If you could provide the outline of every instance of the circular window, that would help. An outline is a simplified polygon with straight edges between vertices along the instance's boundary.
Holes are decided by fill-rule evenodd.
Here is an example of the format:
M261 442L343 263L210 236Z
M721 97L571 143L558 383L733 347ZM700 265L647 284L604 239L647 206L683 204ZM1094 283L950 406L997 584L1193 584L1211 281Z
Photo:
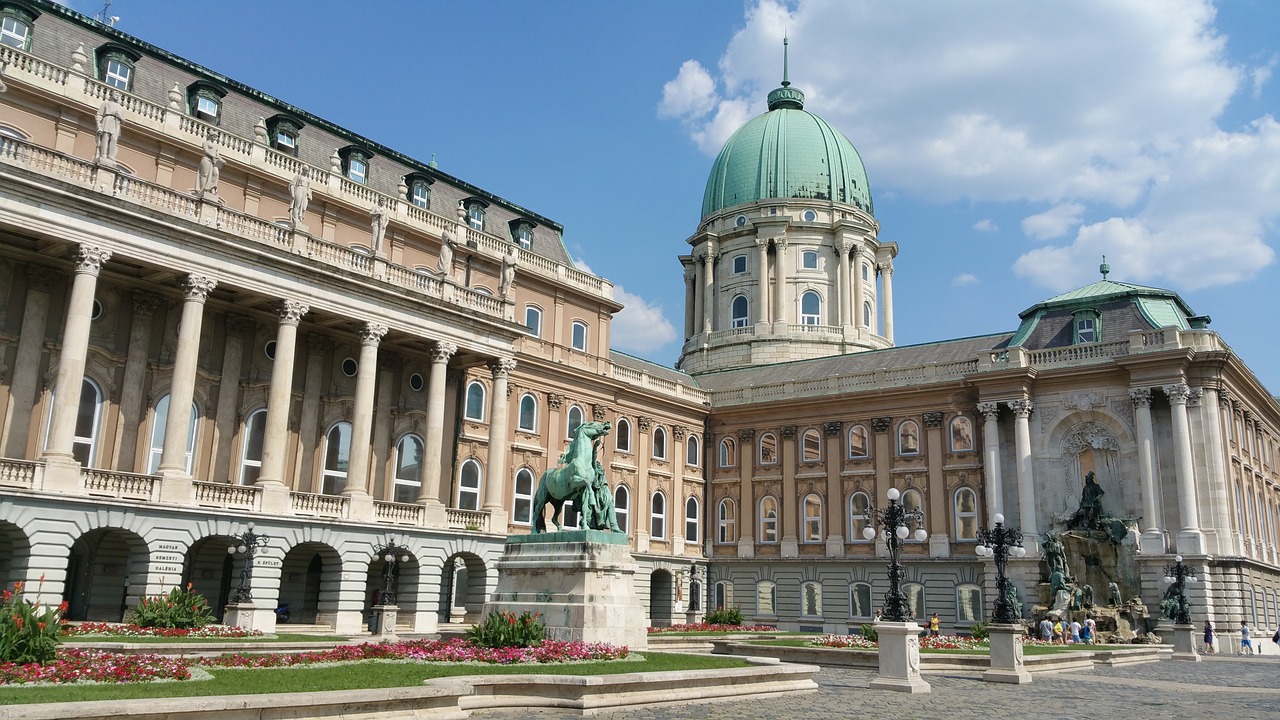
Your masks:
M95 299L92 306L91 317L92 320L96 320L100 318L104 311L101 302Z
M816 212L811 210L806 210L803 215L804 220L810 222L814 222L817 218Z
M272 340L267 342L264 347L264 354L270 359L274 359L276 352L276 341Z
M421 391L424 387L424 381L423 376L419 373L413 373L409 379L409 386L414 391Z
M344 374L349 377L355 377L358 371L358 362L352 358L347 358L342 361L341 367Z
M737 227L743 227L747 224L747 219L745 215L739 215L736 219L735 223Z

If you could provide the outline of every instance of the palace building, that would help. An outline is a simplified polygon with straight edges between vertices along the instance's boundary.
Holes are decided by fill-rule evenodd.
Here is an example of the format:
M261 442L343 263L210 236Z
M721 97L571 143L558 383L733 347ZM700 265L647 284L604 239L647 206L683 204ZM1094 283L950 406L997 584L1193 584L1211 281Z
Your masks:
M221 611L248 561L261 624L287 603L293 623L359 632L384 569L379 546L400 545L409 561L396 563L401 629L420 633L479 619L507 534L529 532L537 478L558 460L576 426L590 419L613 423L601 455L637 565L636 590L653 626L698 619L709 605L738 606L753 622L842 633L870 620L887 586L883 545L862 536L891 487L923 514L927 540L906 545L909 600L918 618L936 612L957 632L984 618L994 592L994 571L975 553L977 532L1001 512L1024 533L1029 556L1010 565L1028 607L1040 597L1039 534L1062 526L1078 507L1084 473L1096 473L1104 512L1132 527L1120 546L1139 570L1122 581L1124 593L1158 605L1164 566L1178 552L1200 575L1192 610L1226 624L1280 625L1280 492L1276 488L1280 406L1221 337L1174 292L1104 278L1026 309L1008 333L895 347L892 267L899 245L881 239L866 170L849 139L804 107L804 94L786 81L769 95L769 110L736 132L713 164L684 266L686 338L676 370L610 350L613 286L573 265L556 221L50 1L0 0L0 469L0 581L43 580L42 599L67 598L72 619L116 620L141 598L189 581ZM250 523L265 543L260 553L233 553Z

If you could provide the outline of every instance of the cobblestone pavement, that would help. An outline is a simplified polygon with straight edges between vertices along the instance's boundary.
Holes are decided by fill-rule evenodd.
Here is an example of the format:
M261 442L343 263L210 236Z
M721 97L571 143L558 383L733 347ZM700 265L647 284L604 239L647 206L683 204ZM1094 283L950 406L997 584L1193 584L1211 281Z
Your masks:
M609 720L727 719L748 718L798 720L834 720L851 717L887 718L898 717L919 720L984 720L1050 718L1115 720L1150 720L1180 717L1196 720L1218 718L1272 720L1280 719L1280 658L1274 655L1251 658L1207 657L1200 663L1167 660L1154 663L1053 674L1036 673L1032 684L1019 686L983 682L976 674L925 674L933 692L921 696L867 689L874 672L852 669L826 668L816 677L820 688L816 693L730 702L621 709L594 716ZM473 720L504 720L531 716L530 711L474 712ZM562 711L535 714L543 718L570 716Z

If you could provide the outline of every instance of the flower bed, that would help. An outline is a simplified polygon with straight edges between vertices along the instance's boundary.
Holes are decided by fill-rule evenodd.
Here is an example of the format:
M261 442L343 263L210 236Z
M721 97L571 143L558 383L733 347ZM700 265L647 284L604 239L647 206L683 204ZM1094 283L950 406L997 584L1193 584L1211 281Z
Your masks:
M964 650L987 651L988 647L987 642L970 637L948 635L946 636L926 636L920 638L920 648L926 650ZM811 640L811 644L824 647L861 649L874 650L878 649L878 643L860 635L828 635Z
M65 637L99 636L129 638L136 637L194 638L230 638L263 637L264 633L258 630L249 630L244 627L211 625L200 628L187 629L144 627L132 624L93 622L85 622L74 625L64 625L61 633Z
M211 658L201 658L196 662L209 667L257 668L289 667L322 663L347 662L366 660L410 660L426 662L473 662L496 664L548 663L624 659L630 654L627 648L600 643L592 644L546 640L536 647L522 648L480 648L465 640L456 638L447 641L421 640L392 643L376 643L353 645L341 645L329 650L290 653L256 654L229 654Z
M183 659L151 655L128 655L108 653L101 651L64 648L59 650L54 661L46 665L34 663L0 663L0 685L95 683L128 683L163 680L186 680L191 678L191 672Z
M681 624L664 627L648 627L648 634L653 635L667 633L698 632L771 632L776 631L777 627L760 625L735 625L700 623L693 624Z

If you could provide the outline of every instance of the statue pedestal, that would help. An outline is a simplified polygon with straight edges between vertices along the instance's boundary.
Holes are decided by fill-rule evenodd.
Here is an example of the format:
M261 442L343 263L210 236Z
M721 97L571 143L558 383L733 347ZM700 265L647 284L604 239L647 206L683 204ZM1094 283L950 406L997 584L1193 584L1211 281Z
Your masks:
M930 693L932 687L920 677L919 634L922 628L914 622L882 622L875 623L879 647L879 675L868 684L871 689L888 690L911 693Z
M268 634L276 633L276 615L274 611L266 608L260 608L252 603L241 603L225 605L224 624L228 626L241 627L250 630L259 630Z
M1025 684L1033 681L1029 672L1025 670L1023 660L1023 643L1024 629L1021 625L999 624L991 624L989 628L990 669L983 674L983 681L1016 684Z
M1203 661L1196 648L1196 627L1192 625L1178 625L1173 625L1174 650L1172 659L1196 662Z
M507 537L502 558L497 562L498 580L496 590L485 605L484 616L497 611L541 613L548 639L563 641L603 642L639 650L647 648L647 624L644 610L635 594L633 582L637 567L630 553L626 534L605 531L580 530Z
M375 628L373 635L380 638L391 640L397 639L396 631L398 618L398 606L394 605L377 605L373 607L375 620Z

